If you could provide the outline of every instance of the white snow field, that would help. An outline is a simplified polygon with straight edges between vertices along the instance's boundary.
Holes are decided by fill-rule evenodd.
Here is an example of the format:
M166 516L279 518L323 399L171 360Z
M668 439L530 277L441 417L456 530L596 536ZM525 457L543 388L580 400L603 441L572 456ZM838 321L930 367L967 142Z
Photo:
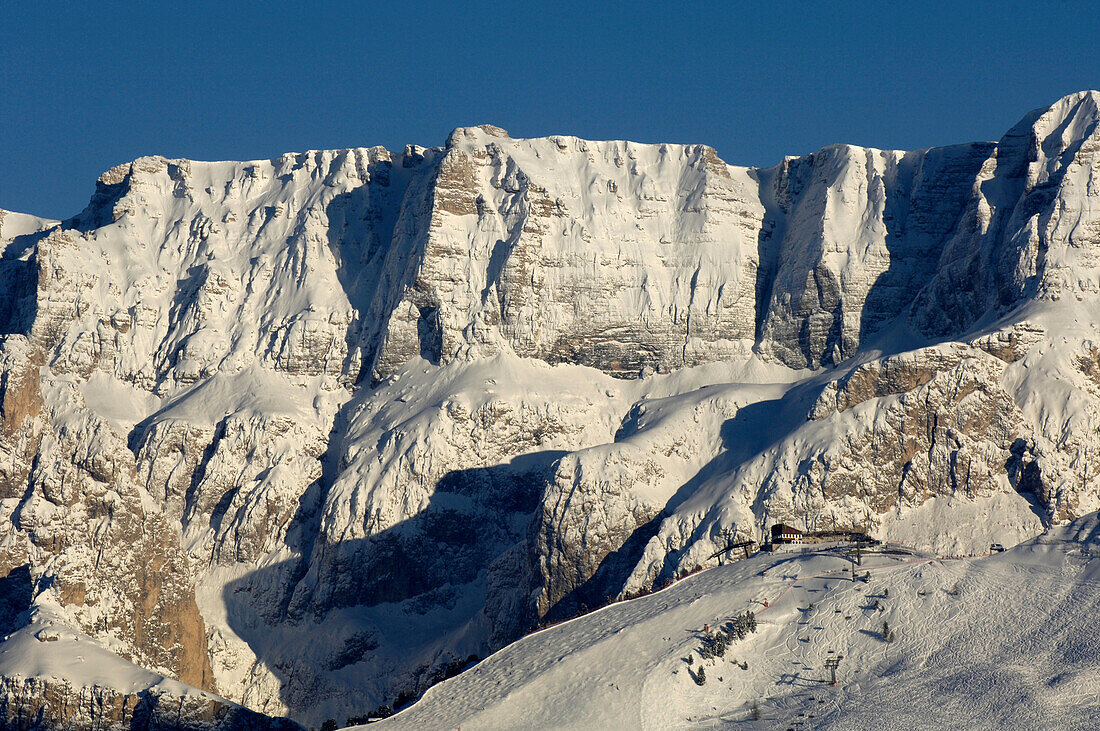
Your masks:
M1100 524L1095 513L1006 552L988 557L949 559L903 551L867 555L857 571L870 573L870 581L851 581L850 562L833 549L764 553L691 576L658 593L618 604L518 640L461 675L431 688L419 702L372 729L584 728L588 729L753 728L901 729L928 728L1095 729L1100 702ZM705 624L713 629L750 608L757 614L758 632L732 642L724 658L703 661L698 654ZM825 661L840 655L836 686L829 684ZM707 682L700 687L692 676L703 665ZM883 622L888 622L894 641L884 641Z

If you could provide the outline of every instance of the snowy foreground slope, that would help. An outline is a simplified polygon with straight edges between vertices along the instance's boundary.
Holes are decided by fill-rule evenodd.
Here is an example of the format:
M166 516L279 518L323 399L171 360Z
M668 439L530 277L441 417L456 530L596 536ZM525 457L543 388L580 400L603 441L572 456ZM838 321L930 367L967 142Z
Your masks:
M617 604L518 641L459 676L430 689L418 703L380 725L377 729L478 728L747 728L886 729L942 728L1095 729L1100 683L1100 524L1093 514L991 558L944 559L908 551L867 555L857 572L870 574L868 582L850 580L850 561L835 550L764 554L694 575L659 593ZM705 625L712 631L749 609L756 613L757 631L731 643L724 657L704 659L699 654ZM841 655L833 686L825 661ZM701 666L705 683L694 682Z
M0 634L4 676L25 686L69 674L36 661L26 638L37 616L143 670L148 689L166 677L252 710L315 725L393 707L536 628L660 586L686 571L718 562L711 555L734 539L761 539L777 521L804 528L854 527L937 554L981 554L994 542L1016 545L1100 508L1100 93L1080 92L1027 115L998 141L907 152L838 145L764 169L729 166L705 145L645 145L572 138L514 139L496 126L458 128L442 147L316 151L251 162L204 162L146 157L104 172L86 209L63 222L0 211ZM127 672L72 676L72 688L131 693Z

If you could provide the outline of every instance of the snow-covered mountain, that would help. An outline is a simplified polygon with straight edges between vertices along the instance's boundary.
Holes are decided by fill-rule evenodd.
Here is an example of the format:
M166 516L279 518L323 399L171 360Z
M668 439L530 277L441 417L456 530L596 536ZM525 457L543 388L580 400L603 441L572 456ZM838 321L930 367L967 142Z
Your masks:
M312 723L360 715L413 694L534 627L655 586L700 565L733 537L756 538L778 521L804 527L854 526L937 553L971 553L1024 540L1100 508L1100 170L1100 93L1083 91L1028 115L999 141L904 153L836 145L765 170L726 165L709 147L586 141L570 137L518 140L491 126L457 129L442 148L326 150L239 164L143 158L104 173L86 210L63 223L0 213L0 571L17 599L0 608L0 630L17 631L33 606L135 664L259 711ZM111 673L81 681L114 688Z

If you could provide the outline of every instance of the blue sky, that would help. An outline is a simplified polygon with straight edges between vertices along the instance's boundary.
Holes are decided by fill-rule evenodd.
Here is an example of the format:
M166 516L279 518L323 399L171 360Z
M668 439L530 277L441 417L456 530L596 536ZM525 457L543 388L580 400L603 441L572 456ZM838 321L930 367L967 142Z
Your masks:
M5 2L0 10L0 207L59 218L76 214L90 197L98 174L113 165L147 154L204 159L271 158L281 152L369 145L441 144L454 126L490 122L522 137L562 133L598 139L708 143L731 164L772 165L786 154L804 154L834 142L907 149L998 137L1024 113L1076 90L1100 87L1100 55L1096 39L1100 2L926 2L583 3L571 2L235 3L231 2L129 3L105 2Z

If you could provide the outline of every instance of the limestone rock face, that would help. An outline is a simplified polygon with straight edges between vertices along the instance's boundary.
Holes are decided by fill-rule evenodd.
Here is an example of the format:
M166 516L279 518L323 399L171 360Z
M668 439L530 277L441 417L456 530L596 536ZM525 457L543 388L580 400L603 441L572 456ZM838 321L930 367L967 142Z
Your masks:
M505 348L523 357L593 366L624 378L748 353L754 339L757 315L756 284L763 208L757 171L726 166L709 147L586 141L568 137L515 141L497 127L456 129L442 152L432 179L407 200L403 212L417 217L396 236L382 278L399 285L397 293L382 290L373 312L385 322L373 363L374 378L384 378L415 354L433 363L489 355Z
M519 140L492 126L458 128L442 147L313 151L264 161L212 163L149 157L104 172L85 211L62 223L0 211L0 582L13 588L0 605L4 633L19 633L39 608L109 653L259 711L313 724L359 716L408 697L534 627L654 586L708 563L730 540L760 539L777 520L805 528L852 527L942 553L966 553L1015 542L1100 508L1100 270L1098 93L1084 91L1028 115L999 141L903 153L839 145L765 169L729 166L705 145L647 145L556 137ZM139 703L108 676L55 685L41 672L6 684L3 698L30 698L77 726L68 709L96 705L91 724L125 723Z
M1098 289L1100 217L1091 203L1098 194L1095 184L1097 166L1100 162L1099 93L1084 92L1066 97L1048 109L1035 110L1007 133L981 167L962 218L944 251L933 281L921 293L913 310L915 322L929 334L948 334L973 323L989 311L1003 312L1024 299L1055 301L1067 297L1082 301L1096 295Z
M134 729L162 729L176 731L193 731L212 729L219 731L265 731L270 730L297 731L303 727L285 719L271 719L243 708L200 697L175 697L168 693L129 694L98 687L76 687L64 680L0 678L0 720L5 728L14 731L29 731L42 728L63 728L75 731L120 731Z
M806 157L788 160L775 174L772 193L777 221L774 263L765 284L769 299L762 323L760 348L791 367L817 367L823 364L838 364L855 353L866 336L898 316L933 276L941 252L964 205L976 174L994 147L983 143L907 153L835 146Z
M160 510L147 506L134 474L134 459L122 440L103 419L86 412L83 418L70 418L82 405L79 391L71 384L38 381L37 357L18 336L10 336L4 348L23 346L21 365L34 369L33 377L17 368L8 371L3 398L6 427L5 445L14 445L3 468L4 499L0 513L7 569L24 560L35 569L39 586L45 585L63 603L71 607L73 622L84 630L118 642L120 654L143 665L169 673L197 687L213 690L215 684L206 647L206 627L196 604L190 558L181 550L178 530Z

